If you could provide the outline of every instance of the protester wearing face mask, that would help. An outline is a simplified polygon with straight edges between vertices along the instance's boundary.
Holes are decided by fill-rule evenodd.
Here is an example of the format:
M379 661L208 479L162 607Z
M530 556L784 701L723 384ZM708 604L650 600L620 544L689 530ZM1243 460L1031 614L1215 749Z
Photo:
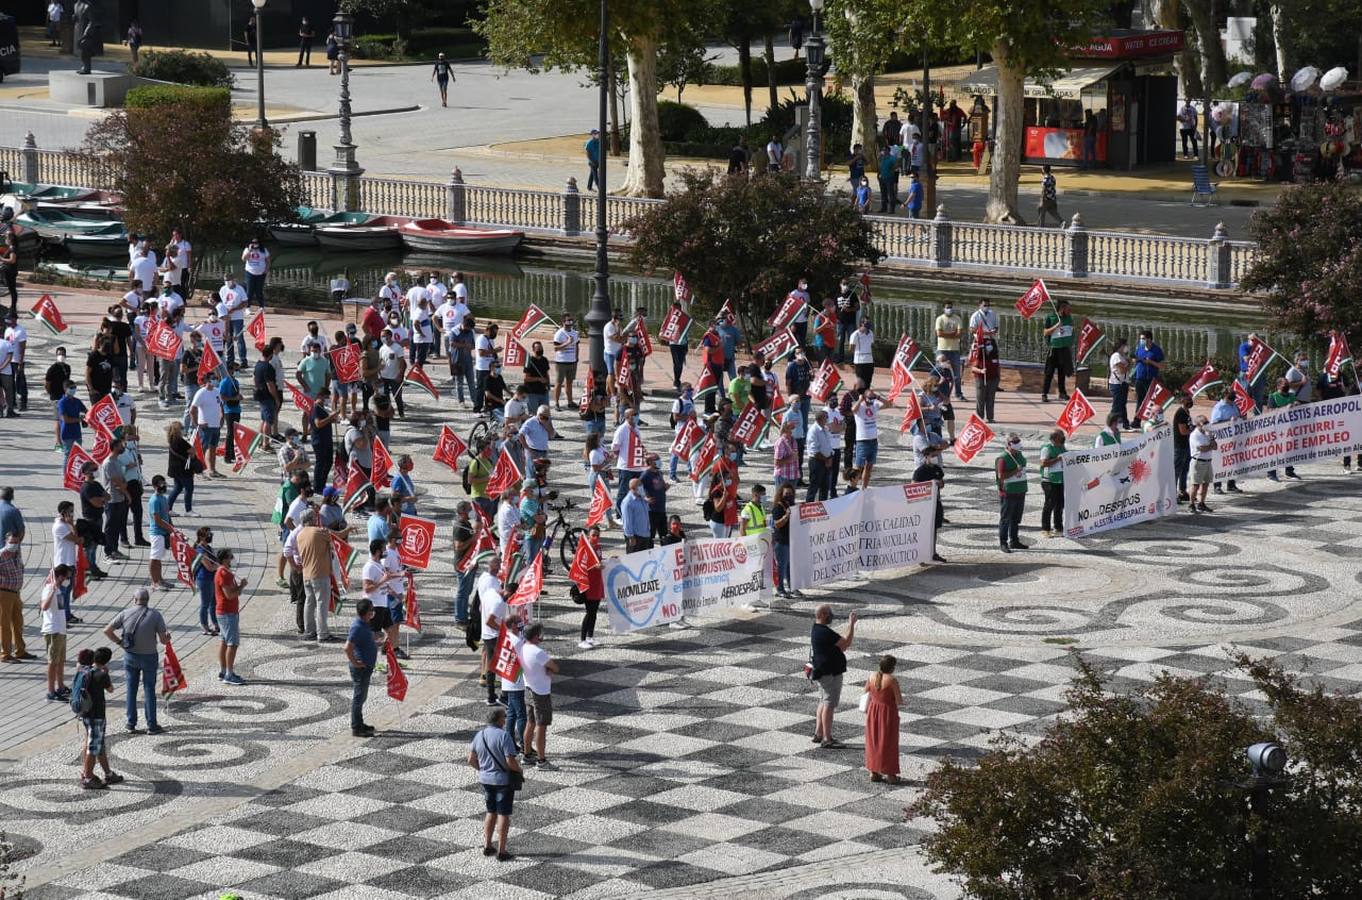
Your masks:
M115 373L113 354L113 342L111 338L103 338L95 349L88 354L85 367L85 381L89 395L90 404L94 405L112 390Z
M1189 509L1194 512L1210 513L1211 509L1205 503L1206 494L1212 481L1212 451L1219 445L1209 431L1207 417L1203 415L1197 417L1195 428L1189 437L1192 470Z
M962 389L962 359L960 349L962 323L951 302L946 302L943 308L942 314L937 317L934 324L934 330L936 337L936 350L938 355L945 354L954 375L955 389L955 399L965 400Z
M1027 548L1019 539L1019 529L1024 510L1027 487L1026 459L1022 453L1022 442L1019 435L1014 432L1008 435L1006 449L995 461L995 479L1000 501L999 536L1000 547L1004 553Z
M223 404L217 390L217 378L209 376L202 387L195 393L190 403L191 424L198 429L199 440L203 450L209 478L221 478L225 476L218 472L216 450L221 441L221 429L224 418Z
M1302 403L1310 402L1313 398L1312 392L1313 384L1309 374L1309 360L1306 354L1302 353L1297 355L1294 365L1288 368L1285 377L1287 381L1289 391L1294 394L1296 401Z
M381 334L381 346L379 350L379 375L385 394L395 405L399 418L405 418L405 408L401 389L407 365L404 351L391 327L384 329Z
M912 477L913 482L923 482L936 481L937 491L935 511L935 525L933 533L932 559L937 562L947 562L936 550L936 541L942 525L946 523L941 492L944 486L944 470L941 464L941 447L933 443L925 448L922 454L922 463L915 470Z
M1152 331L1145 330L1140 332L1134 356L1136 363L1133 374L1135 385L1135 407L1137 415L1133 422L1137 427L1140 423L1138 413L1142 406L1145 397L1152 383L1159 379L1164 363L1164 351L1154 342Z
M628 490L620 505L621 516L627 551L631 553L640 550L652 549L653 545L648 502L640 478L635 477L630 479L627 486Z
M809 304L811 299L806 278L800 278L795 289L789 294L799 299L801 303L799 310L791 321L790 329L796 340L796 346L803 347L806 343L809 318Z
M56 423L58 445L63 449L64 457L69 456L72 446L82 441L82 421L88 407L78 398L76 384L69 380L69 375L55 404L57 425Z
M979 301L978 308L971 315L969 322L969 331L972 336L982 332L983 336L993 339L999 332L999 321L997 313L991 306L991 302L988 298L984 298Z

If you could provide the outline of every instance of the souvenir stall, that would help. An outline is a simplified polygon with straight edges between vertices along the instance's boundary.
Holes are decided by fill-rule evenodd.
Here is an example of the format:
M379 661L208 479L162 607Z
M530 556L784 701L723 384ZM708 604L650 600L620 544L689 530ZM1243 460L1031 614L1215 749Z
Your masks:
M1288 85L1281 85L1273 74L1239 73L1230 79L1229 88L1245 88L1244 98L1236 101L1217 101L1212 104L1212 153L1218 175L1302 183L1334 178L1362 180L1362 94L1344 89L1348 72L1340 66L1321 75L1317 68L1307 66L1295 73Z

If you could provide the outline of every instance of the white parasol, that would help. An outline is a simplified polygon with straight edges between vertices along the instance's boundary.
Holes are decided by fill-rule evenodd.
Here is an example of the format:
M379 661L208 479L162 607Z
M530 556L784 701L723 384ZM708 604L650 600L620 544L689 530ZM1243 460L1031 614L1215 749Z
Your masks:
M1320 74L1319 70L1315 67L1311 66L1307 66L1300 69L1292 76L1290 84L1291 88L1294 92L1303 92L1307 90L1315 84L1319 78Z
M1242 71L1229 78L1228 85L1229 88L1236 88L1246 84L1252 80L1253 76L1250 71Z
M1320 78L1319 85L1321 89L1326 92L1332 92L1342 85L1348 76L1348 72L1346 68L1339 66L1329 70Z

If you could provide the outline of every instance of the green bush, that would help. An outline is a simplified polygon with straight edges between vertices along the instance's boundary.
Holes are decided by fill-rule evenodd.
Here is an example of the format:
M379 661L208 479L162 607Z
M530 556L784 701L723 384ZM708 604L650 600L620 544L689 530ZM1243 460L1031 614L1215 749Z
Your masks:
M132 73L141 77L180 84L228 88L233 87L234 77L225 63L205 53L197 53L178 50L163 51L147 50L141 53L137 65L132 68Z
M659 100L657 105L660 131L663 141L692 141L702 139L698 136L709 130L709 125L703 114L693 107L668 100Z
M475 59L483 56L484 42L468 28L422 28L415 30L407 40L394 33L366 34L355 39L352 53L356 58L394 60L434 59L437 53L444 52L449 59Z
M152 109L164 106L187 104L209 108L221 106L224 114L230 114L230 91L224 87L198 87L179 85L145 85L130 89L126 95L125 106L129 109Z
M775 63L776 84L781 85L803 84L807 73L807 63L803 58L779 60ZM736 65L720 65L710 64L705 67L705 74L700 83L733 86L742 86L741 69ZM768 85L767 69L765 58L757 56L751 60L752 79L754 88Z

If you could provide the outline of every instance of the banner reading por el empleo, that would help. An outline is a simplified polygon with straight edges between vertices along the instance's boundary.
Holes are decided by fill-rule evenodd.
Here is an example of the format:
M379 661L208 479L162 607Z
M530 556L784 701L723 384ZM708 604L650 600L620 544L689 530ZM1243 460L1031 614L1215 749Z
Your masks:
M1214 425L1208 429L1218 443L1211 456L1213 473L1216 480L1240 478L1290 466L1362 453L1362 397L1351 395L1340 398L1288 407Z
M1069 450L1062 455L1064 486L1064 528L1067 538L1080 538L1172 514L1178 505L1171 426L1166 424L1130 440L1104 447Z
M606 606L612 631L626 632L677 621L684 616L704 615L723 609L740 607L760 601L769 603L773 597L771 536L770 531L738 538L692 540L604 560L603 567Z
M800 589L839 580L857 579L871 573L897 569L928 561L932 555L937 487L935 481L872 488L829 500L797 504L789 524L791 548L791 587Z

